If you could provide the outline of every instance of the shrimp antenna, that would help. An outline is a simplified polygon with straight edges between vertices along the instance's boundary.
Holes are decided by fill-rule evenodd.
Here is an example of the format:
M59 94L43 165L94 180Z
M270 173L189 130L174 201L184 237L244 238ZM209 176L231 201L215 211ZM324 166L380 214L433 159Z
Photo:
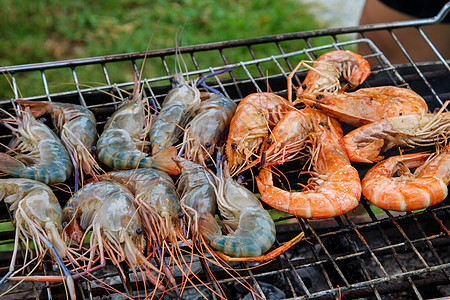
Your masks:
M183 40L184 30L184 26L180 26L177 31L176 34L175 41L176 45L175 54L175 69L176 77L180 77L175 80L179 82L182 77L183 67L184 67L188 81L190 79L189 78L187 66L182 55L181 54L180 48L182 44Z
M216 94L223 96L224 96L221 92L211 87L210 87L203 82L208 78L230 71L237 67L237 65L235 65L221 70L220 70L210 73L204 76L196 82L196 86L198 87L199 85L205 88L209 91Z
M145 64L150 46L152 42L154 35L157 30L159 24L163 16L160 16L156 24L146 48L145 55L143 59L143 61L139 74L138 82L140 83L142 79L142 76ZM137 93L140 94L143 92L144 86L143 84L142 86L138 88ZM135 96L134 94L133 96Z
M5 77L8 82L8 83L13 91L15 96L21 98L23 98L22 94L20 90L20 89L16 83L15 77L13 77L9 71L4 72L6 71L2 70L7 68L2 67L1 73L2 71L2 73ZM9 75L12 79L12 80L7 76Z

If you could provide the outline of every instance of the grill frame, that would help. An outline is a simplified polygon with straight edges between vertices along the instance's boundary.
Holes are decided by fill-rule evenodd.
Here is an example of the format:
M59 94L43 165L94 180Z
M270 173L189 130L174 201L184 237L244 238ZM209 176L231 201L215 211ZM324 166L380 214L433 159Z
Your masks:
M11 75L14 97L9 99L0 100L0 106L7 108L14 107L14 99L19 99L19 86L16 77L28 72L40 72L44 93L40 95L20 97L26 100L72 101L85 106L103 116L115 108L118 102L103 95L103 103L96 103L92 99L99 96L98 90L111 90L122 98L121 88L132 89L133 82L111 82L107 65L122 62L131 63L131 69L138 74L145 56L147 59L160 58L166 76L143 78L147 95L161 101L168 91L173 74L170 70L170 61L177 51L190 59L195 69L186 73L192 78L228 67L237 67L226 73L227 79L216 76L206 81L209 85L220 90L237 101L249 93L265 91L267 81L274 92L284 96L288 91L284 88L278 88L296 64L299 56L314 60L321 52L352 47L358 44L368 45L371 52L364 57L377 62L372 69L377 73L370 82L375 82L380 75L395 85L415 89L416 83L422 88L420 93L428 102L439 108L449 96L449 90L439 91L424 69L430 68L444 73L444 79L450 72L449 62L441 55L421 28L441 22L450 9L448 2L436 17L426 19L284 34L247 39L125 54L5 67L1 70ZM327 220L310 220L288 217L277 219L277 224L286 219L297 222L277 225L277 245L283 244L302 229L307 237L293 249L308 248L308 257L295 257L290 251L266 265L244 271L242 276L252 285L262 298L268 298L269 294L265 289L266 278L281 276L287 286L286 299L323 299L345 297L371 297L375 299L384 299L384 295L400 291L411 291L411 295L420 300L427 296L420 290L423 286L435 284L441 286L450 283L449 269L450 261L442 258L441 250L450 244L450 233L448 228L450 197L443 202L422 212L394 214L386 211L378 215L364 198L360 204L368 215L360 218L349 214ZM436 62L419 63L414 61L394 32L405 28L415 28L436 55ZM366 32L387 30L410 63L403 65L392 65L389 60L367 36ZM71 71L75 87L71 92L50 93L51 82L47 81L46 72L53 69L67 69ZM87 65L101 66L106 82L95 89L81 88L77 69ZM39 299L50 298L55 299L66 298L60 284L29 284L24 289L28 292L26 297ZM79 296L84 299L91 299L106 294L103 288L81 280L77 282ZM298 270L318 269L328 288L317 291L308 286L305 275ZM202 68L198 57L205 51L218 51L221 61L218 66ZM246 48L251 59L235 63L229 63L225 51L240 48ZM355 259L361 270L364 280L353 283L349 277L344 263L351 264L351 259ZM344 253L334 253L326 241L341 235L348 245ZM273 43L280 53L258 58L255 47ZM285 52L282 42L303 40L308 47L298 51ZM214 282L209 279L209 284L218 294L222 293L217 284L225 285L235 282L234 278L224 278ZM131 295L136 287L122 279L122 283L114 283L114 287ZM334 42L321 46L312 46L311 38L330 36ZM9 230L0 232L1 244L10 244L15 232ZM386 255L398 265L397 273L387 270L383 260ZM279 68L279 73L274 75L264 75L265 64L272 64ZM410 271L411 266L405 264L410 255L423 265ZM357 34L360 38L340 42L338 34ZM297 72L294 84L299 85L307 70L303 69ZM367 263L371 261L384 275L378 278ZM117 272L112 269L102 275L101 280L117 276ZM1 275L6 273L8 258L0 260ZM384 244L378 247L372 236L373 232L380 235ZM247 263L232 264L237 268L246 269L254 265ZM0 224L11 221L11 216L1 215ZM7 140L12 136L1 130L0 140ZM25 297L15 289L9 296ZM225 276L223 272L217 271L213 274L219 278ZM99 129L104 124L105 118L99 118ZM234 74L238 70L247 77L239 77ZM290 170L288 176L295 176L298 172ZM435 263L431 263L424 253L431 256ZM48 265L44 264L43 273L47 273ZM216 295L210 294L211 299L220 299ZM411 223L416 230L411 233ZM208 264L205 260L197 264ZM420 277L431 275L431 279Z

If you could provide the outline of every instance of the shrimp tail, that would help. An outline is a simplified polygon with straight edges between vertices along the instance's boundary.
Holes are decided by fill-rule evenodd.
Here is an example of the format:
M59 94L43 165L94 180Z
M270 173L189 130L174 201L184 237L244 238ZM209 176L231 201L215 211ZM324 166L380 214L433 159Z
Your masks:
M206 238L209 242L213 239L221 235L221 230L213 215L211 213L205 212L200 215L199 214L198 222L199 230L205 239Z
M10 175L17 176L19 176L21 170L25 169L25 164L17 159L12 157L9 155L5 153L1 152L0 155L0 171L4 172Z
M159 170L167 172L169 174L175 175L180 173L180 169L178 165L175 160L177 156L177 152L175 147L170 147L159 152L153 156L153 163L152 167Z
M35 118L39 117L47 113L50 107L51 103L50 101L44 102L29 101L27 100L18 99L14 101L20 104L25 107L29 107L30 111Z

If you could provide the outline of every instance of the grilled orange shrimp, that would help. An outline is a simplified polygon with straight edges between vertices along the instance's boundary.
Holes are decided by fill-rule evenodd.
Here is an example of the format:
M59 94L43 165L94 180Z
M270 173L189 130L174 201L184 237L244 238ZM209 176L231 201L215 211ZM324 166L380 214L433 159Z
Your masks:
M264 156L261 154L261 166L266 166L276 164L281 164L294 158L303 155L303 151L308 144L310 133L314 131L314 124L317 124L321 122L325 124L331 123L339 135L342 136L343 132L339 123L336 119L329 117L320 111L309 107L303 108L305 109L291 111L282 118L272 130L269 138L266 142L271 145L266 149L268 150L263 149Z
M152 148L152 154L155 155L157 153L174 145L182 135L183 129L195 113L200 103L200 92L197 88L194 82L189 83L180 75L176 76L177 83L175 87L171 89L161 105L161 108L151 127L149 135Z
M20 118L15 121L18 123L17 129L12 128L15 137L9 145L10 151L6 153L0 153L0 171L4 172L12 176L26 178L36 180L50 185L56 183L64 182L72 173L72 165L69 154L59 138L49 127L35 119L28 109L24 109Z
M297 65L288 77L288 98L291 102L291 86L292 78L299 67L304 66L310 70L302 84L297 91L297 96L303 93L318 92L335 92L339 91L347 84L352 89L360 85L369 76L371 72L369 63L360 55L347 50L339 50L326 53L322 55L314 62L302 61ZM306 63L314 63L312 67Z
M149 156L144 150L149 146L149 142L145 140L149 131L150 124L146 114L146 99L142 100L140 96L143 92L135 90L128 99L126 99L105 124L104 129L97 143L97 152L99 160L111 168L121 169L146 168L152 167L167 172L171 174L175 174L179 172L178 166L173 159L176 157L176 148L169 148L154 156Z
M377 164L368 171L362 181L363 195L371 202L375 205L386 210L403 211L411 211L426 208L441 202L448 196L448 186L450 179L450 143L442 151L430 156L430 153L416 153L391 157ZM410 172L409 168L417 168L414 173ZM400 173L398 177L392 176L398 172Z
M130 191L125 187L118 183L110 181L103 181L86 184L76 193L69 200L63 210L63 221L68 223L76 222L79 217L81 229L87 232L92 229L92 234L90 238L89 261L86 272L90 272L97 268L92 265L98 260L97 253L101 264L97 267L103 267L106 263L105 250L111 260L125 278L126 278L119 264L122 261L126 261L131 267L136 276L136 268L139 268L154 285L164 291L164 287L160 285L160 280L149 271L156 271L159 277L160 271L147 260L143 253L145 242L141 220L134 206L134 197Z
M90 110L83 106L69 103L46 102L15 100L24 107L29 107L34 117L38 117L46 113L51 114L55 126L59 133L62 142L66 147L69 152L73 165L76 170L81 169L82 172L96 176L95 170L99 170L100 168L91 151L92 148L95 144L97 138L96 119L94 115Z
M256 179L262 201L279 210L284 211L303 218L325 218L338 216L347 212L353 209L358 205L361 194L361 184L357 170L351 166L346 153L342 145L342 139L333 127L320 123L315 125L312 152L312 163L314 170L315 177L312 177L302 192L288 192L278 187L274 186L270 167L262 169Z
M412 90L391 86L381 86L383 87L365 88L349 93L342 93L336 94L323 92L317 93L318 92L304 93L299 96L295 102L302 102L312 107L319 109L341 121L357 127L363 125L378 121L390 117L408 114L422 114L428 112L428 107L424 99Z
M215 146L219 141L229 124L236 110L237 105L230 99L224 96L212 93L202 93L201 95L202 101L200 105L199 111L195 117L189 123L186 127L183 143L185 146L185 158L200 164L205 165L205 160L211 157L215 149Z
M35 180L19 178L20 179L0 179L0 198L10 205L9 209L13 212L14 218L14 223L16 228L14 249L8 274L2 279L0 284L13 273L20 241L26 246L27 254L29 250L30 241L34 241L36 256L41 260L46 250L56 249L55 257L59 258L59 263L62 268L67 270L60 259L66 256L66 250L65 243L62 238L61 231L62 210L58 200L51 189L45 184ZM75 297L75 293L73 280L68 271L66 271L66 284L73 300ZM45 282L45 276L41 279Z
M380 121L357 128L344 136L344 142L345 148L351 161L369 163L383 159L380 154L394 147L399 146L413 147L422 146L429 146L434 145L442 136L442 142L448 139L450 132L450 112L440 112L433 114L411 114L388 118Z
M249 164L259 159L257 152L269 132L286 113L294 109L284 98L272 93L255 93L247 96L238 105L236 112L231 121L229 131L226 147L226 151L231 175L233 176L243 170Z

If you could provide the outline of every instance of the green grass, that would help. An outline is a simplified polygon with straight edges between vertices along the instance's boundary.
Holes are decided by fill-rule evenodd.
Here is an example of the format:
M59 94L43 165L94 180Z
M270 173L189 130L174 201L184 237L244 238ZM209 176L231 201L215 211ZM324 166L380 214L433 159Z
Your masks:
M307 8L299 0L285 0L215 1L211 0L197 1L190 0L170 1L122 0L76 1L55 1L3 0L0 12L0 34L2 38L0 45L0 65L4 66L125 53L145 50L152 35L150 50L175 47L175 38L180 27L184 27L182 45L190 45L227 40L238 39L323 28L328 25L319 22L309 13ZM29 89L37 95L43 93L40 74L36 72L23 75L18 82L20 90ZM54 71L46 74L49 82L71 82L70 69L68 72ZM218 54L205 52L199 59L201 67L213 66L224 62L217 62ZM109 71L117 75L115 82L132 81L132 73L126 73L118 67ZM239 62L248 56L248 50L242 48L242 52L235 51L228 57L231 62ZM0 97L11 97L12 93L5 80L1 80ZM273 54L273 50L266 47L254 47L258 58ZM293 42L286 45L288 51L298 50L307 46L298 42ZM93 71L86 68L79 75L93 81L89 76ZM318 38L310 41L316 45L332 42Z

